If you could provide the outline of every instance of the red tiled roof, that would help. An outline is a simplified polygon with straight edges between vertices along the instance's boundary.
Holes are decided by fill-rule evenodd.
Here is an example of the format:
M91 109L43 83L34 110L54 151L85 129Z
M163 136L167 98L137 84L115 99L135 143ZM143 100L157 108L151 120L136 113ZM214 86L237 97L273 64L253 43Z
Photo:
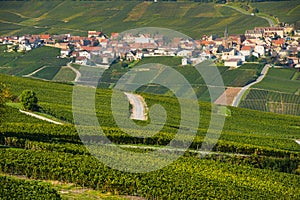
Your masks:
M81 46L81 50L92 51L98 51L102 48L99 46L93 46L95 47L87 46Z
M244 46L240 49L243 50L247 51L248 50L249 51L253 48L250 46Z
M49 39L51 37L50 34L41 34L40 37L40 39Z
M279 45L283 45L285 42L286 41L282 38L275 40L272 41L273 44Z

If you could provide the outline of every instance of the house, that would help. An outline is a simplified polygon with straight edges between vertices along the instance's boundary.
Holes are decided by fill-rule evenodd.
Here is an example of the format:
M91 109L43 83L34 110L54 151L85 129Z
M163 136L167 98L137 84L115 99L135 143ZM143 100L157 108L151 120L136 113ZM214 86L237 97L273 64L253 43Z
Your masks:
M60 57L64 58L70 55L70 51L71 53L70 49L66 48L65 49L61 49L60 52Z
M183 66L188 65L188 60L185 56L183 59L182 57L181 64Z
M111 38L109 39L113 40L117 40L119 37L119 33L113 32L111 34Z
M253 47L251 46L242 46L241 50L240 51L241 54L247 57L251 56L251 55L253 51Z
M295 65L298 64L299 64L299 58L295 57L288 57L289 62Z
M223 39L221 38L215 38L217 39L213 40L216 46L217 45L222 45L223 43Z
M282 39L284 36L284 28L282 27L255 27L254 30L259 31L263 31L263 36L272 36L272 37L276 36L280 36Z
M142 51L130 51L126 53L126 60L130 61L139 60L143 58L143 54Z
M230 60L226 60L224 63L224 65L228 67L232 67L236 68L240 66L242 63L243 62L239 59L228 59Z
M259 54L259 56L264 56L265 54L265 47L260 45L256 45L258 46L255 46L254 51L255 52Z
M63 49L67 49L69 45L69 43L55 43L54 47Z
M95 37L97 37L102 35L104 34L100 31L88 31L88 38Z
M227 49L223 49L222 54L222 60L228 60L230 56L234 56L236 54L236 50L233 48L229 48Z
M242 44L244 46L248 46L255 47L256 45L256 44L253 40L249 39L245 40Z
M82 51L93 52L94 53L98 53L101 49L101 47L99 46L82 46L80 47Z
M40 39L43 40L47 40L51 38L51 35L49 34L43 34L39 35Z
M191 57L192 55L192 51L190 50L184 50L177 52L177 56L187 57Z
M85 50L81 51L78 52L79 57L84 57L88 59L92 58L91 57L90 52L89 52Z
M76 57L75 63L81 65L86 65L87 63L87 58L86 57L82 57L78 56L80 57Z
M32 50L31 45L29 44L22 43L24 44L19 44L18 47L18 52L28 51Z
M278 47L284 47L285 43L285 39L284 38L280 38L276 40L272 40L272 45Z
M246 30L245 33L245 37L248 38L253 38L251 37L255 38L258 38L263 37L263 32L264 34L263 30Z

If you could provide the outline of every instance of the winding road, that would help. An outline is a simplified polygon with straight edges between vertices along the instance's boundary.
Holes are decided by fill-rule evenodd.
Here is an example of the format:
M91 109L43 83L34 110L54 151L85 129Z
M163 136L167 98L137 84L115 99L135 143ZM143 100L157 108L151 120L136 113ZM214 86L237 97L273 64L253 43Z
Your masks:
M251 13L249 13L243 10L233 6L227 5L222 5L230 8L231 8L243 14L247 15L251 15ZM267 20L270 26L273 27L274 27L274 22L269 18L262 16L256 15L256 16L261 18Z
M232 106L237 107L238 107L239 103L240 103L241 99L246 91L253 85L258 83L261 82L266 75L270 66L269 64L266 64L261 72L260 76L256 79L257 80L251 83L246 85L247 86L242 87L241 91L240 91L234 99L233 101Z
M81 77L81 73L79 72L80 71L75 68L71 66L71 63L68 63L66 67L67 68L71 69L72 71L76 73L76 76L74 82L78 82L80 77Z
M132 119L145 121L146 119L147 121L147 111L146 113L147 108L146 104L142 96L136 94L128 93L125 92L124 94L126 95L129 101L132 106L132 113L130 118Z

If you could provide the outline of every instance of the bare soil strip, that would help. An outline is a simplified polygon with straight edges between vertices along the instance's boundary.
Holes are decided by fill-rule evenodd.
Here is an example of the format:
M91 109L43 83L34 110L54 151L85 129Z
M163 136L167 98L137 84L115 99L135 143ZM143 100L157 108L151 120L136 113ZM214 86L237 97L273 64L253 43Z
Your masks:
M233 102L238 93L242 90L241 89L240 87L229 87L231 88L227 88L222 95L221 94L218 98L214 103L220 105L227 105L225 106L230 105L228 106L232 105Z

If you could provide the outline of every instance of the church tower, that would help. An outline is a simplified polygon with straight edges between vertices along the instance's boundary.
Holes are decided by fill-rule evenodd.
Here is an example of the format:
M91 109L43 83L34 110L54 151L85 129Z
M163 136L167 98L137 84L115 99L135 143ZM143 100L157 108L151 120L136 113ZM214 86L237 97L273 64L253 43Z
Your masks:
M223 43L222 41L224 47L226 48L230 48L232 45L230 40L229 39L228 29L228 25L226 25L224 33Z

